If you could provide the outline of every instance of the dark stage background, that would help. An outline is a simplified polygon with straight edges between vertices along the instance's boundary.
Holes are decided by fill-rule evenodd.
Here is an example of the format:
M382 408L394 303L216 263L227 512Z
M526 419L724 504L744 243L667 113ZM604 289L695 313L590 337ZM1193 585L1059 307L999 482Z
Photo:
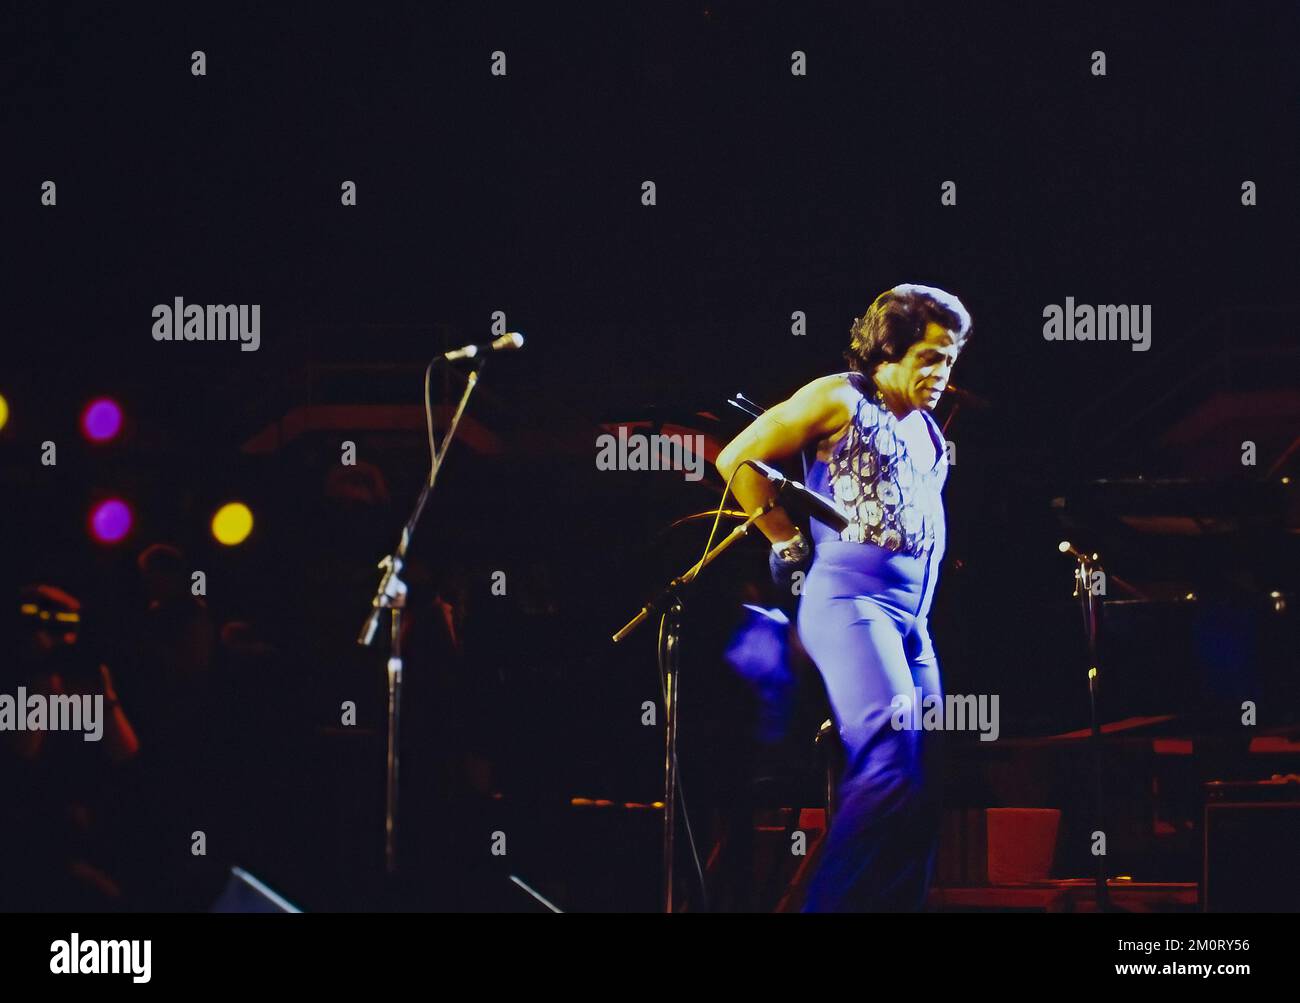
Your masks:
M658 877L653 811L565 808L572 797L645 805L657 797L663 730L641 725L641 704L658 696L651 630L618 651L607 640L657 584L698 557L707 525L665 531L674 518L717 505L719 478L595 470L596 437L613 421L670 422L707 433L714 449L744 426L733 392L769 406L839 364L851 320L894 283L926 282L958 293L974 315L974 335L953 376L989 406L939 409L958 451L946 494L951 538L933 624L950 691L1001 693L1004 737L1040 735L1087 726L1082 641L1058 507L1095 478L1200 478L1217 498L1263 484L1270 518L1200 552L1132 535L1106 540L1111 573L1250 598L1294 585L1292 458L1269 470L1297 435L1297 8L1293 3L1064 6L769 5L725 2L579 5L4 5L0 389L11 411L0 437L2 587L51 581L85 603L86 641L112 668L128 713L140 706L141 762L103 788L129 904L205 908L230 861L243 864L307 908L507 906L512 892L487 879L519 872L572 908L653 908ZM377 574L427 470L420 377L430 356L489 337L494 310L528 337L522 353L492 359L415 543L405 736L403 887L390 894L380 880L384 657L354 644ZM682 770L705 832L709 809L754 768L742 738L745 695L716 658L742 598L764 598L764 556L756 542L728 556L693 606ZM1255 633L1241 656L1204 665L1195 623L1182 649L1139 622L1114 658L1128 703L1113 715L1184 711L1193 677L1215 698L1266 692L1268 721L1294 720L1293 685L1269 672L1292 635ZM161 540L206 574L214 655L178 735L142 663L145 597L136 555ZM180 296L190 303L260 303L261 347L153 341L151 307ZM1152 347L1045 341L1042 309L1065 300L1152 306ZM85 530L90 504L111 492L130 500L136 524L120 545L96 544ZM120 401L127 425L116 442L90 446L77 432L79 408L97 394ZM207 532L212 510L233 497L248 502L257 522L246 544L224 549ZM810 742L792 746L794 786L817 787ZM453 405L462 384L448 373L434 379L434 404ZM192 866L191 831L207 832L211 864ZM493 830L510 836L509 866L485 853ZM341 441L357 443L358 468L340 466ZM1241 441L1258 443L1259 464L1242 467ZM58 182L57 207L39 204L45 179ZM490 52L506 52L508 75L490 75ZM807 52L807 77L789 73L794 49ZM57 466L40 465L42 441L57 442ZM1258 206L1241 205L1242 181L1258 184ZM357 206L340 205L342 181L357 183ZM940 205L943 181L957 182L958 205ZM345 700L357 701L357 726L339 724ZM1090 73L1092 50L1106 51L1107 75ZM206 52L207 76L189 72L194 49ZM657 205L641 205L642 181L657 183ZM453 609L454 647L434 596ZM506 572L507 595L490 593L492 571ZM807 313L807 335L790 334L794 310ZM1070 786L1043 795L1069 807Z

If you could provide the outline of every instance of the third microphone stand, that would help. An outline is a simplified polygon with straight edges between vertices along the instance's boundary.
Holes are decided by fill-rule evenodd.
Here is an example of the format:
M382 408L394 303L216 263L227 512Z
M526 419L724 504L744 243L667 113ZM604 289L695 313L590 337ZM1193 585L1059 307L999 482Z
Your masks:
M1104 580L1104 573L1096 553L1088 554L1069 546L1067 551L1076 558L1075 597L1079 599L1087 645L1091 735L1094 782L1094 815L1096 830L1104 833L1103 784L1103 746L1098 703L1099 673L1098 641L1100 628L1102 598L1093 587L1093 575L1098 572ZM1110 909L1105 853L1096 853L1095 891L1097 908L1102 913Z

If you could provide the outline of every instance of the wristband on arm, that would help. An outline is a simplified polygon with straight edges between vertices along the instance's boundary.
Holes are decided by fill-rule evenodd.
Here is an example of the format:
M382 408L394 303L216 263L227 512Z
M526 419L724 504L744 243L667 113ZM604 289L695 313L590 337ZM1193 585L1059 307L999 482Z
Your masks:
M796 531L795 535L788 540L773 544L771 549L777 559L786 564L798 564L805 560L811 552L810 544L800 531Z

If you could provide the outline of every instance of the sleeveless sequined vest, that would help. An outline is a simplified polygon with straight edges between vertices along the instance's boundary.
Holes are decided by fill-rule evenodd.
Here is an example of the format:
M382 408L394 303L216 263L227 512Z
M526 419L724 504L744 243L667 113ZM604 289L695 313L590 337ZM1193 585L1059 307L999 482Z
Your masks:
M810 473L810 487L834 499L851 519L837 538L846 542L871 543L892 552L924 557L934 549L937 534L943 532L942 490L947 478L948 463L941 430L929 412L921 412L933 440L938 439L936 464L927 470L923 461L914 460L898 430L899 421L878 396L864 396L858 403L848 431L836 445L828 463L817 462L814 474ZM814 538L835 539L834 531L814 521Z

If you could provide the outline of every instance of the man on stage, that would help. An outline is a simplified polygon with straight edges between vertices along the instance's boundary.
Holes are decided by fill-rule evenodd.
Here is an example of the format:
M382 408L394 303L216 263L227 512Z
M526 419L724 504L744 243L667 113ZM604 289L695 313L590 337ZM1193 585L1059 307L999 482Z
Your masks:
M780 507L769 512L756 523L773 544L769 562L777 583L796 582L795 571L805 571L798 615L799 638L822 674L846 755L837 811L805 903L805 911L892 911L920 909L929 886L939 828L935 732L898 728L895 696L943 699L939 668L927 624L946 539L941 492L948 472L944 438L932 415L972 326L969 313L957 297L933 286L901 285L882 293L850 328L849 372L818 378L755 420L718 455L717 467L747 511L759 507L775 489L744 460L779 461L815 447L818 460L809 472L808 487L834 500L851 518L840 534L813 520L808 540Z

